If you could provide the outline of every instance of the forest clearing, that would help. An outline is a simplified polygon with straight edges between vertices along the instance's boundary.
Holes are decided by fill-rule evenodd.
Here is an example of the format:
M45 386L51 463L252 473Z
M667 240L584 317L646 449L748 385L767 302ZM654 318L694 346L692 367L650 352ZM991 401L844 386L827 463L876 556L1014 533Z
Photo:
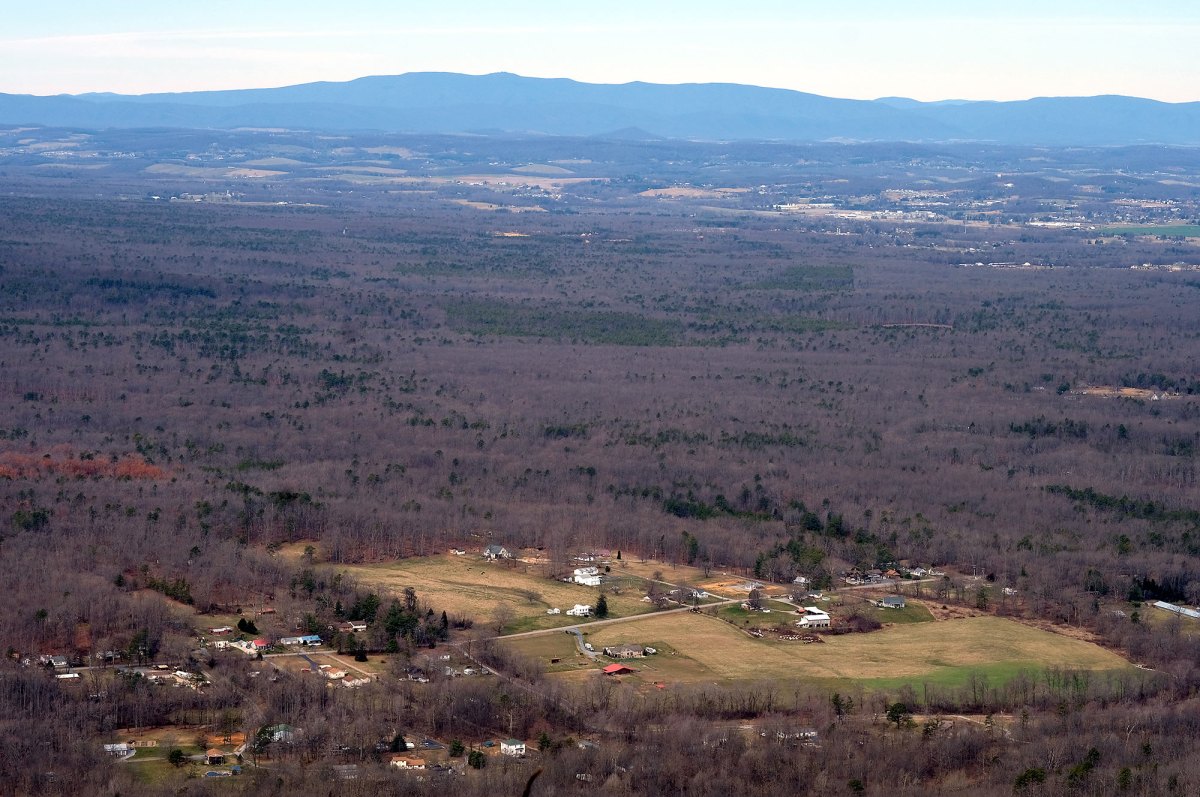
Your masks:
M669 647L675 654L646 657L631 664L645 680L677 682L782 680L787 681L831 680L873 682L960 684L973 672L1004 680L1023 670L1032 674L1051 668L1097 671L1119 671L1133 668L1125 659L1094 644L1040 630L1000 617L982 617L895 626L867 634L850 634L826 637L823 644L770 641L751 637L727 623L702 614L677 614L659 618L651 617L599 628L585 636L596 649L626 643ZM531 656L551 650L562 656L567 647L551 647L537 638L509 643Z

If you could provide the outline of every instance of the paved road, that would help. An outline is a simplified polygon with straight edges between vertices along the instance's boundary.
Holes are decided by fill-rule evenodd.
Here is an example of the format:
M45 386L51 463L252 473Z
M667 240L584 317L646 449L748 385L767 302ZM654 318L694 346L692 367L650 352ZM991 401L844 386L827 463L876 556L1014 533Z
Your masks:
M649 619L665 615L692 611L692 607L685 606L677 608L618 618L601 620L550 629L544 629L507 635L500 637L505 640L561 633L580 634L580 629L586 630L597 627ZM744 602L745 598L733 598L700 605L701 610L712 607Z
M582 632L576 627L566 629L566 632L572 634L576 637L576 641L579 652L594 662L599 655L593 650L589 650L586 645Z

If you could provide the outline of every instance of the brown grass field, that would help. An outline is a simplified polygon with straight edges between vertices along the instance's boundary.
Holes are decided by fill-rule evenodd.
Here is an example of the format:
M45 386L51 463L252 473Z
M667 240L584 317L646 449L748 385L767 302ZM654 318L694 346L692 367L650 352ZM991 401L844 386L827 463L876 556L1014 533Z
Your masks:
M1126 387L1098 386L1082 387L1079 391L1083 395L1107 397L1130 398L1144 400L1150 400L1154 395L1170 398L1164 391Z
M542 576L540 568L517 561L510 563L483 561L477 554L445 555L407 559L398 562L346 567L342 569L363 583L388 589L398 593L406 587L413 587L421 599L436 610L473 619L486 624L498 605L507 603L517 619L505 629L511 632L573 625L578 619L564 615L546 615L547 608L559 608L564 612L577 603L596 604L598 589L551 580ZM641 601L643 591L629 587L620 595L608 594L610 617L621 617L644 613L650 610L650 605Z
M598 628L587 638L598 648L609 644L630 643L669 647L676 653L651 657L635 665L647 679L672 681L786 679L911 680L952 681L972 668L1001 675L1024 669L1033 670L1054 667L1094 670L1115 670L1130 667L1125 659L1096 645L991 616L890 627L873 633L828 637L823 645L755 640L719 619L693 614L679 614ZM526 642L513 641L520 648Z

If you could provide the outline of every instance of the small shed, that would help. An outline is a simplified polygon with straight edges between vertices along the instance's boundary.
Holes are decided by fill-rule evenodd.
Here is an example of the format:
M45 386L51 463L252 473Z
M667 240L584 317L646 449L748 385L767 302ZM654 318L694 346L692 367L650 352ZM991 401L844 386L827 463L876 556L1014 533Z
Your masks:
M206 763L209 765L221 765L224 763L225 753L219 749L213 748L206 751L205 756Z

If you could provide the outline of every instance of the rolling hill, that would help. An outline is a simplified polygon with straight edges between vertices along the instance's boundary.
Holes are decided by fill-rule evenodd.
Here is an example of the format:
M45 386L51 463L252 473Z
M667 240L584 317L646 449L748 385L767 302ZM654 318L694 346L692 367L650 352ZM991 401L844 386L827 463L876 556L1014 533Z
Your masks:
M1098 146L1138 144L1200 145L1200 102L1176 104L1123 96L1043 98L1009 102L959 101L924 103L899 97L867 101L834 98L789 90L732 84L589 84L566 79L528 78L506 73L477 76L448 73L411 73L394 76L372 76L346 82L321 82L275 88L138 95L96 94L44 96L0 94L0 123L74 127L93 129L166 127L201 128L277 127L322 130L376 130L423 133L466 133L482 131L561 136L602 136L632 129L651 137L718 140L848 141L977 141L1001 144Z

